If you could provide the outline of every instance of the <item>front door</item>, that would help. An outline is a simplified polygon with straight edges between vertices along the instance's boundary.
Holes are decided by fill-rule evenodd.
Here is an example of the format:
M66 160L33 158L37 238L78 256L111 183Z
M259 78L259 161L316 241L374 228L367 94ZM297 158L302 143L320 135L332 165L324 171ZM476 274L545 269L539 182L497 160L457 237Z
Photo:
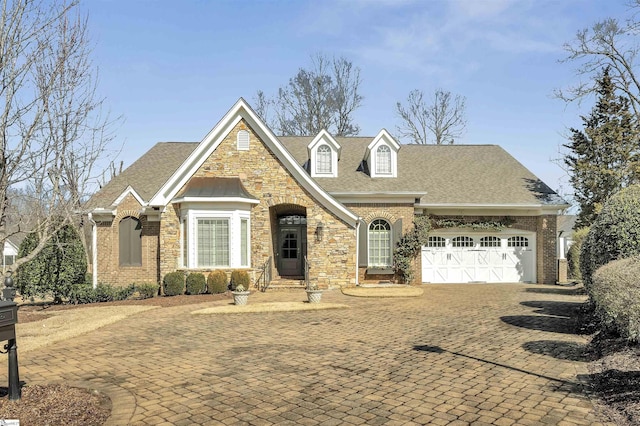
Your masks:
M301 227L292 227L290 228L281 228L280 233L280 251L279 255L280 259L280 276L298 276L302 275L302 260Z

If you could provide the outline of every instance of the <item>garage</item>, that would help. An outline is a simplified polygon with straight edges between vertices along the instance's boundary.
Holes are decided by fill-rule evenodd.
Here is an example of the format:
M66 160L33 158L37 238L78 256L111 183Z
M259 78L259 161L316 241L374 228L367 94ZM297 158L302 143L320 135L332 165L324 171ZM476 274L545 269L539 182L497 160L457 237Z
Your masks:
M427 245L422 248L422 283L482 283L535 282L535 234L531 233L501 234L503 233L467 234L434 234L429 236Z

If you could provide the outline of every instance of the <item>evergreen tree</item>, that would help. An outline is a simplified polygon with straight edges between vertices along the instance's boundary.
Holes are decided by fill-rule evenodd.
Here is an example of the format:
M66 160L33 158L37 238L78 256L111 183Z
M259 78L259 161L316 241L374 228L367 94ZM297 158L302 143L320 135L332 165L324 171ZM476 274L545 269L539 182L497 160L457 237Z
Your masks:
M575 191L574 196L580 208L576 223L577 228L591 225L609 197L621 189L637 181L640 169L638 161L639 145L638 124L630 110L628 98L617 95L607 67L596 82L598 98L596 104L588 117L582 116L584 130L571 129L570 142L563 146L571 151L563 158L570 172L570 181Z
M55 302L60 302L69 297L74 286L84 282L87 269L87 263L82 243L74 227L70 225L66 225L50 239L42 250L31 260L21 265L17 272L17 289L23 297L53 297ZM38 244L39 238L36 233L30 233L21 243L18 254L19 258L31 253Z

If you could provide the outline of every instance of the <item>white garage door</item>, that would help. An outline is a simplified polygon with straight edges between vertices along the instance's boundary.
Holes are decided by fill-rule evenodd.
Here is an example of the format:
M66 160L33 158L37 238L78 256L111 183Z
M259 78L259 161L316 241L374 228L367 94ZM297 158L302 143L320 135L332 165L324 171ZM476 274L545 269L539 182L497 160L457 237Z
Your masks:
M535 234L531 233L521 234L485 234L433 235L429 237L428 245L422 248L422 283L459 283L482 282L496 283L503 282L535 282Z

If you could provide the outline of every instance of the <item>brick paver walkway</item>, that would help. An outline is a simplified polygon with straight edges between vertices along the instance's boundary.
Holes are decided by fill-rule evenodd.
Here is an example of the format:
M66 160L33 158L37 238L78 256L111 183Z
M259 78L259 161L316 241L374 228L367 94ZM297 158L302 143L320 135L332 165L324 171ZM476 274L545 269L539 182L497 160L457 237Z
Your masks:
M80 337L20 356L21 379L28 383L62 381L93 386L110 394L115 408L109 424L160 425L227 424L356 425L461 424L530 425L536 424L565 425L600 424L581 383L588 371L578 355L587 339L569 333L571 321L565 314L583 300L564 287L514 284L510 285L425 285L423 297L404 299L369 299L346 297L338 291L325 292L322 300L347 304L350 309L294 312L216 315L193 315L189 312L206 307L199 305L153 309ZM249 303L279 300L303 300L304 293L275 292L251 295Z

